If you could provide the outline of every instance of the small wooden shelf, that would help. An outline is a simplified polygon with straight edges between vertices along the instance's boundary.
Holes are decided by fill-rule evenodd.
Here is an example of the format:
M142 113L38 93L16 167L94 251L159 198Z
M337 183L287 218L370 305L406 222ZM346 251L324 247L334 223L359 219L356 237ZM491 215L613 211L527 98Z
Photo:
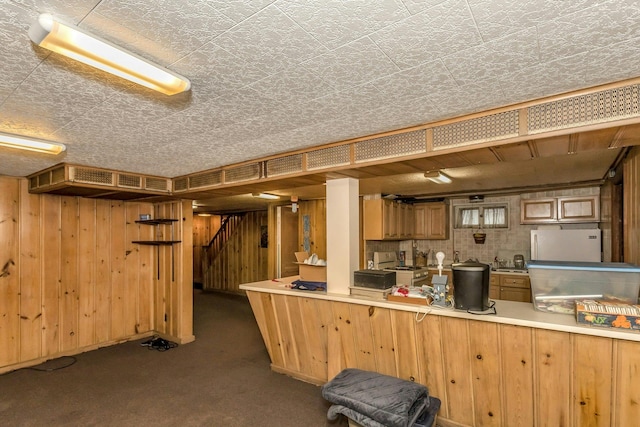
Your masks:
M140 224L155 225L167 224L171 224L178 221L177 219L150 219L148 220L136 220L135 222Z
M146 245L152 245L156 246L169 245L180 243L182 241L168 241L156 240L152 240L150 241L132 241L132 243Z

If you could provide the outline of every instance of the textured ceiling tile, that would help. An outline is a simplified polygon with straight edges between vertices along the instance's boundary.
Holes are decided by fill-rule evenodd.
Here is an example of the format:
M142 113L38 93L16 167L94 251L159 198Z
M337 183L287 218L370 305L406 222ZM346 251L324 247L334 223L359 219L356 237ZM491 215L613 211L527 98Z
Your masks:
M446 2L448 0L427 0L429 1L421 0L403 0L403 3L412 14L416 14L436 5Z
M561 16L549 22L539 24L540 50L543 61L548 61L573 55L596 48L607 46L631 38L640 37L640 1L634 1L614 1L602 4L599 8L589 8L569 15Z
M418 14L383 29L370 36L390 58L401 68L407 68L480 44L481 39L469 10L464 0L451 0L435 6Z
M526 28L545 23L557 17L578 11L602 2L598 0L574 0L568 1L546 0L527 1L517 0L467 0L484 41L503 37L508 34L514 33Z
M244 21L215 39L215 43L224 49L233 53L241 59L255 64L270 74L292 66L326 52L325 48L275 7L270 6Z
M42 60L33 49L32 44L27 35L29 24L32 18L27 11L11 4L2 3L0 6L0 59L0 88L7 92L12 92ZM22 37L15 37L19 33Z
M632 39L614 45L592 50L581 56L583 60L574 67L582 67L582 71L586 81L590 85L596 85L608 82L612 80L622 80L637 77L640 69L640 38Z
M378 80L373 83L383 96L390 100L400 97L419 97L434 91L446 90L458 86L442 62L438 60L432 62L420 65Z
M360 85L400 70L367 36L328 53L311 59L301 65L313 72L329 83L333 87L338 90L344 90L354 86Z
M506 96L497 79L490 80L480 80L445 90L435 90L428 95L428 99L437 105L443 113L436 120L451 117L455 117L476 112L504 106L510 104L510 98Z
M381 0L373 2L368 2L361 0L354 1L324 0L320 2L315 0L283 0L276 2L276 5L300 25L306 31L330 49L334 49L370 33L378 30L409 16L408 11L399 0Z
M457 82L461 84L470 84L477 80L492 79L512 73L517 70L530 67L540 62L537 35L534 27L514 34L504 39L499 39L458 52L443 58L444 63Z
M237 23L247 18L272 3L274 0L206 0L205 3L214 9L219 11Z
M254 83L249 86L261 95L283 103L303 103L322 96L325 94L334 90L329 84L312 72L300 67L295 67L281 72Z
M72 24L76 24L94 9L103 0L10 0L36 13L48 13L60 18L65 18L65 21Z

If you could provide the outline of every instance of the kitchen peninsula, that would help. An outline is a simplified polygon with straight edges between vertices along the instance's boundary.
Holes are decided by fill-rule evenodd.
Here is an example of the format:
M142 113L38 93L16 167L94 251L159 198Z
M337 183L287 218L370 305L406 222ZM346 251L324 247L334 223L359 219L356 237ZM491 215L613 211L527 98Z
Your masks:
M633 425L640 414L640 366L640 334L636 332L579 326L573 316L537 312L530 303L496 301L497 315L474 315L462 311L370 300L339 294L292 290L287 285L293 278L240 285L247 294L271 360L272 370L320 385L348 366L374 371L425 384L432 394L443 400L438 419L442 426L589 425Z

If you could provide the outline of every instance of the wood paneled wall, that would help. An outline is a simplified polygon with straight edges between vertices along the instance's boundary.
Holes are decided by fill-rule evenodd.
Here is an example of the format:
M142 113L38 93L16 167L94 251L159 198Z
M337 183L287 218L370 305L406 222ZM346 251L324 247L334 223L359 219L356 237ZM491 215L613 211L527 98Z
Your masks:
M194 215L193 220L193 279L194 283L203 283L203 247L208 245L219 229L221 224L221 215L202 216Z
M273 369L316 384L323 384L344 368L351 367L379 372L426 385L432 395L442 400L437 424L444 426L636 426L640 413L640 343L620 340L480 321L453 318L309 298L248 291L248 297L271 359Z
M0 307L0 373L62 355L76 353L157 332L164 333L182 342L192 339L191 260L191 208L184 218L181 203L161 205L49 195L28 194L28 180L0 176ZM155 253L155 247L132 244L133 240L149 240L155 237L155 228L136 224L140 214L151 213L157 218L167 209L180 216L181 221L175 227L177 240L182 240L182 231L188 229L188 251L182 250L182 244L160 249L161 254ZM183 288L184 279L189 281L188 295ZM175 263L173 271L169 268L172 258ZM188 274L181 271L188 264Z
M204 275L203 290L212 290L243 294L245 292L239 289L239 284L267 280L267 266L268 250L260 246L261 241L262 227L267 227L267 211L259 211L255 212L248 212L241 221L239 226L213 263Z
M326 260L327 256L326 229L326 199L317 199L319 200L301 201L299 204L299 233L298 242L300 247L299 251L307 250L311 254L316 253L319 258ZM308 242L309 247L305 249L305 242Z
M640 265L640 147L634 147L630 152L624 162L623 173L623 194L623 206L624 211L623 218L624 244L624 262Z

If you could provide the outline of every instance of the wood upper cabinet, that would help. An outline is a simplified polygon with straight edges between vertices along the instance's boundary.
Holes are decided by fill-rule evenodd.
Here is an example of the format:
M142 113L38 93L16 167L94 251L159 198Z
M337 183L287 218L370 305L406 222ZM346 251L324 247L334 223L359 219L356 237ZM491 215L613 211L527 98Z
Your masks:
M591 196L572 196L553 198L525 199L521 199L521 224L556 223L598 222L600 219L600 209L599 196L593 195Z
M363 208L364 212L363 219L364 223L363 228L364 240L393 240L408 239L412 238L413 228L413 206L408 205L385 199L371 199L363 201Z
M449 212L448 205L444 202L433 202L429 203L416 204L413 206L414 210L414 227L413 238L420 239L445 240L449 238Z

